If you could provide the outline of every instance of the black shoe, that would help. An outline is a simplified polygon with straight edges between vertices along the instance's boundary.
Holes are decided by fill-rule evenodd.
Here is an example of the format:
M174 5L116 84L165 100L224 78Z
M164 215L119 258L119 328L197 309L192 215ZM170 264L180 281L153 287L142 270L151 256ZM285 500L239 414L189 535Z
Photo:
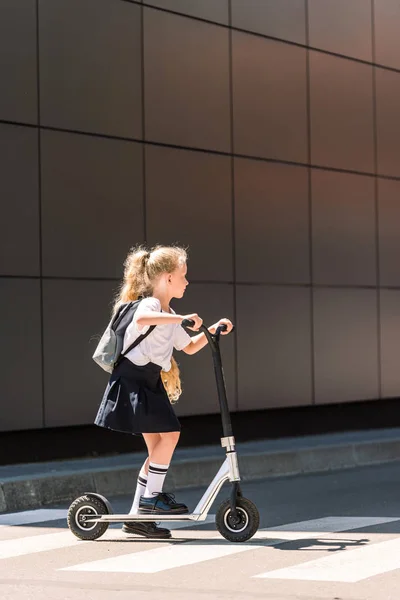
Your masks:
M126 522L123 524L122 531L126 533L132 534L141 535L145 537L154 538L164 539L171 538L171 533L169 529L165 528L158 527L156 523L148 521L144 522L138 522Z
M163 493L159 493L149 498L142 496L140 498L138 512L140 514L148 513L163 514L185 514L189 512L188 507L181 503L176 503L174 494Z

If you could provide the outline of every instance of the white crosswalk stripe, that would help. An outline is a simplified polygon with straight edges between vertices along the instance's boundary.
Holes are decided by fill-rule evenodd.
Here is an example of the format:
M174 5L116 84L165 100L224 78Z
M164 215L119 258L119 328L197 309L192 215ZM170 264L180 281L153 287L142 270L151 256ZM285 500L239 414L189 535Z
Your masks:
M364 579L392 571L400 568L400 539L393 539L388 541L374 544L357 549L307 562L295 566L264 573L256 576L260 578L319 581L350 582L357 582Z
M215 522L215 515L211 514L204 522L162 522L162 526L175 530L197 527L196 538L183 543L178 539L174 542L174 538L148 550L138 551L99 560L81 563L66 567L59 564L57 570L104 573L157 573L231 556L268 547L279 546L291 541L310 540L312 548L324 550L324 539L334 549L336 542L342 545L342 551L325 554L320 558L280 568L276 568L260 573L249 573L248 577L263 579L356 583L370 577L386 573L400 568L400 535L383 528L377 533L356 532L358 529L388 524L400 521L400 517L327 517L260 529L251 540L245 543L230 543L221 536L197 526ZM39 534L37 527L34 535L0 540L0 560L74 547L83 543L67 530L49 533L45 527ZM48 523L48 527L54 527L53 521L66 518L67 511L59 509L40 509L4 515L0 515L0 528L5 536L10 535L7 528L16 526ZM121 531L121 523L111 525L100 540L111 542L127 538ZM344 541L338 534L347 531L352 531ZM390 538L382 541L385 536ZM144 538L138 537L139 542Z
M198 541L179 545L171 545L165 548L158 548L142 552L132 553L117 557L82 564L62 569L62 570L75 571L116 572L137 573L154 573L173 568L185 566L210 560L234 554L256 548L257 546L245 544L238 545L223 541L219 543L211 543L217 538L213 538L202 545L197 542Z
M0 560L3 559L11 558L74 546L81 543L70 531L64 531L57 533L48 533L40 535L28 536L21 538L0 541ZM5 515L1 515L3 519L2 525L4 526L28 524L44 522L66 517L66 511L62 511L55 513L50 513L46 511L37 510L24 513L16 513ZM203 525L215 521L215 514L210 514L206 520L195 524L192 522L162 522L170 529L179 529L191 527L198 524ZM112 541L114 539L120 539L122 535L120 529L122 524L117 524L114 530L110 528L102 538Z
M12 558L25 555L68 547L79 543L77 539L72 536L70 532L60 532L62 533L57 533L31 536L27 537L1 541L0 544L0 559Z
M265 528L258 531L250 543L231 543L221 538L221 536L211 538L201 544L196 541L183 544L148 550L81 564L61 569L71 571L146 573L154 573L202 562L269 546L282 544L290 540L298 540L312 537L321 538L332 532L337 532L390 522L399 519L395 518L333 517L290 524L280 527ZM260 545L254 540L261 540Z
M62 519L66 519L67 515L67 509L36 509L38 510L23 511L15 513L0 514L0 527L23 525L57 520Z

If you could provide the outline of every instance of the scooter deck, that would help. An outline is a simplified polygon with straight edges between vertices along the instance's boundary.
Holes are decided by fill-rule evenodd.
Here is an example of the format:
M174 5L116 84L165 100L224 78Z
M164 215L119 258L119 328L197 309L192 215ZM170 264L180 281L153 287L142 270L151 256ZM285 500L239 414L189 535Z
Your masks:
M135 515L129 514L126 515L122 514L108 514L95 516L95 515L86 517L86 522L120 522L153 521L203 521L207 519L207 514L185 513L187 514L167 514L149 513L147 514L139 514Z

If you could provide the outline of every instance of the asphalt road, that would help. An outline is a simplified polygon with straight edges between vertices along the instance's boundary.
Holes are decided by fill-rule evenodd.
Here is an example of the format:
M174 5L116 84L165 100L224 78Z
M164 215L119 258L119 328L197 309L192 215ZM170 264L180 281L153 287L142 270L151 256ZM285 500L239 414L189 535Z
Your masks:
M400 463L332 473L244 483L243 494L257 504L261 518L260 529L252 539L243 544L230 544L217 533L212 517L203 525L190 525L172 531L172 540L155 541L124 534L118 524L111 526L99 540L92 542L78 541L66 527L66 506L54 506L39 510L0 516L0 597L4 600L122 600L126 599L161 600L239 599L294 600L398 600L400 587ZM176 494L177 499L194 508L204 490L190 489ZM115 513L124 512L130 507L131 497L110 498ZM227 497L228 489L226 483L210 511L214 515L220 502Z

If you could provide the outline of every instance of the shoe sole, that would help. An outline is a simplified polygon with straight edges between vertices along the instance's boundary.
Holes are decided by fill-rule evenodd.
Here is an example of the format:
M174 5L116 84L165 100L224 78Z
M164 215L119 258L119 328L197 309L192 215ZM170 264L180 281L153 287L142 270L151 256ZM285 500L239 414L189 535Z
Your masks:
M134 535L139 535L147 538L158 539L169 539L172 537L170 532L167 536L166 534L160 535L150 535L143 532L127 530L127 529L122 528L122 531L127 534Z

